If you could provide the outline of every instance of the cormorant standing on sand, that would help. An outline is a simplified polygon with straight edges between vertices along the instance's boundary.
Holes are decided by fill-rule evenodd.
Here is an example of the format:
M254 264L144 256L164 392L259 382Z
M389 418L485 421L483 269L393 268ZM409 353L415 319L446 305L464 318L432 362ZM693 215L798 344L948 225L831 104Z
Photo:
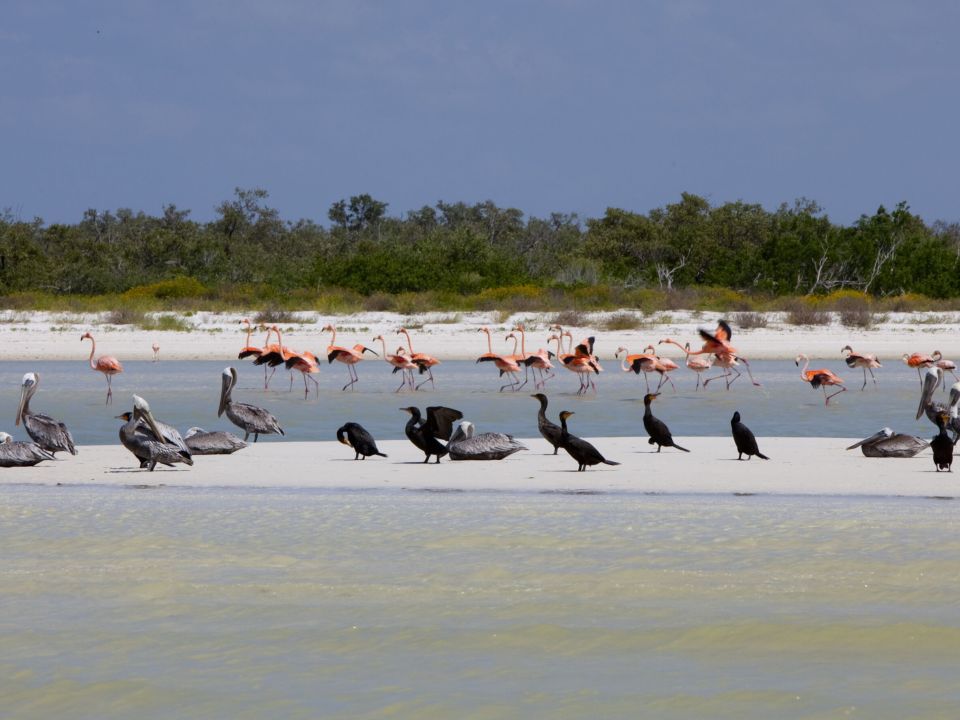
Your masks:
M655 444L658 446L657 452L659 453L663 447L673 447L684 452L689 452L689 450L678 445L674 441L670 431L666 424L653 415L650 407L653 399L657 397L660 393L649 393L644 396L644 403L645 407L643 419L643 424L650 437L648 443L652 445Z
M387 455L379 451L373 437L367 430L357 423L353 422L347 422L337 430L336 435L338 441L353 448L356 454L355 459L365 459L369 456L375 455L387 457Z
M554 423L548 420L545 413L548 405L548 398L542 393L537 393L530 396L540 401L540 409L538 413L538 429L540 433L554 448L554 455L556 455L560 446L560 440L562 433L562 428Z
M575 414L571 411L562 411L559 415L561 422L561 428L560 447L564 448L572 458L578 462L578 471L584 471L586 467L603 463L609 465L617 465L621 463L605 459L593 445L586 441L569 433L566 421L568 417Z
M940 413L937 417L937 425L939 429L938 435L933 438L930 444L933 454L934 462L938 473L941 469L952 473L953 454L955 442L949 435L946 428L947 423L950 418L947 413Z
M746 454L749 460L755 455L764 460L769 460L769 458L760 452L758 446L756 439L752 431L741 422L741 417L739 411L735 411L731 421L732 434L738 451L738 460L742 460L742 455Z
M408 413L412 416L405 426L405 433L410 441L425 453L424 463L428 462L431 455L436 455L436 463L439 463L441 458L448 453L447 447L438 440L449 441L452 431L453 423L463 418L463 414L457 410L441 406L426 407L427 417L424 421L418 408L412 406L399 409Z

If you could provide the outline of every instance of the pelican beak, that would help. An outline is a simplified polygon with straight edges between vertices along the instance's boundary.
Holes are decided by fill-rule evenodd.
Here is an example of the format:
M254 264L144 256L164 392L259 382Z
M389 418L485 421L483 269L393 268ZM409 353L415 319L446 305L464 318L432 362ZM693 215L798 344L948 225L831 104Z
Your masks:
M921 396L916 415L916 419L919 419L923 413L925 408L932 400L933 395L941 380L939 368L929 368L924 376Z
M870 436L846 448L846 450L856 449L857 448L865 445L869 445L886 438L890 436L887 432L887 427Z
M229 400L230 394L234 381L234 376L231 368L222 372L221 393L217 416L221 417L224 413Z
M161 439L163 435L157 426L151 411L148 406L141 407L135 404L134 412L134 416L143 418L147 423L149 427L154 434L156 438Z

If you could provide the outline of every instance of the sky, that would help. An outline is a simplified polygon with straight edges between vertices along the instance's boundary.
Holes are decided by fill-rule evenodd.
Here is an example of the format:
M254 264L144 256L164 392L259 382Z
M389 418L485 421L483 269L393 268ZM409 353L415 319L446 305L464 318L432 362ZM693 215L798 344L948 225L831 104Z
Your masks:
M264 188L282 217L327 223L327 209L337 200L366 192L387 203L393 216L440 201L476 203L490 200L540 218L559 211L595 218L612 206L645 213L694 192L715 204L739 200L772 209L802 197L816 201L834 222L845 223L905 200L927 222L960 220L956 175L960 164L960 54L960 3L874 0L737 1L419 0L368 2L361 0L4 0L0 15L0 203L22 219L77 223L85 210L126 208L158 215L168 203L191 211L193 219L208 221L237 188Z

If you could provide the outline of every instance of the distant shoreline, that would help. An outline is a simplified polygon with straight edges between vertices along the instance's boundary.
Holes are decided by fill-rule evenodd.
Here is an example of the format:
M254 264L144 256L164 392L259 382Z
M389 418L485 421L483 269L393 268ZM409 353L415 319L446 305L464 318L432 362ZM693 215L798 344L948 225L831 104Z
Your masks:
M234 360L246 337L239 319L256 316L254 311L177 313L167 312L151 314L165 317L180 330L156 330L106 323L107 313L28 312L7 310L0 312L0 359L10 361L47 360L86 360L91 347L78 341L82 332L91 331L97 340L97 355L108 354L123 360L153 360L152 344L160 345L159 360ZM403 325L410 330L415 350L446 360L472 360L487 350L484 336L477 331L486 325L494 334L494 352L512 353L512 345L503 338L518 322L526 325L526 350L555 349L555 343L547 344L548 326L559 313L521 312L507 316L499 312L437 312L408 315L390 312L365 312L341 316L306 311L287 314L280 324L285 344L299 350L324 351L331 337L320 329L330 322L338 327L337 345L365 344L380 352L381 348L371 338L384 334L390 353L406 341L395 333ZM733 345L747 359L792 359L801 352L813 358L839 359L841 347L850 343L856 351L876 354L884 362L898 362L903 353L941 351L945 357L960 359L960 312L887 313L882 323L866 329L841 325L837 316L827 325L788 325L782 312L753 313L767 326L744 330L733 321ZM665 311L647 315L628 308L615 311L578 313L581 325L564 327L579 341L588 336L596 337L596 351L602 360L612 361L618 347L623 346L636 353L668 336L697 350L701 346L697 328L714 328L719 318L733 319L737 313ZM682 361L683 353L674 345L658 345L657 353ZM255 332L250 340L255 346L263 342L263 332Z

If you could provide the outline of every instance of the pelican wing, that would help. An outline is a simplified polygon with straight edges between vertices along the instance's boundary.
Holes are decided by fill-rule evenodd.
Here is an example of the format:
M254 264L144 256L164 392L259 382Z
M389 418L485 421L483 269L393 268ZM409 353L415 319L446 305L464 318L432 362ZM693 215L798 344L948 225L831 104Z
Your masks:
M228 417L237 425L247 432L263 434L279 433L284 434L276 417L263 408L245 403L231 402L227 408Z
M929 446L929 442L917 437L898 433L889 438L883 439L871 444L861 445L861 452L868 457L884 457L907 458L913 457Z
M197 455L222 454L230 454L246 447L247 443L231 433L224 431L208 432L200 428L192 428L188 431L185 441L191 453Z
M33 439L35 443L48 452L67 451L73 455L77 454L73 438L65 424L43 414L35 414L23 415L23 421L27 434Z
M19 441L12 442L0 443L0 467L19 467L32 466L44 460L54 460L54 455L35 444Z

